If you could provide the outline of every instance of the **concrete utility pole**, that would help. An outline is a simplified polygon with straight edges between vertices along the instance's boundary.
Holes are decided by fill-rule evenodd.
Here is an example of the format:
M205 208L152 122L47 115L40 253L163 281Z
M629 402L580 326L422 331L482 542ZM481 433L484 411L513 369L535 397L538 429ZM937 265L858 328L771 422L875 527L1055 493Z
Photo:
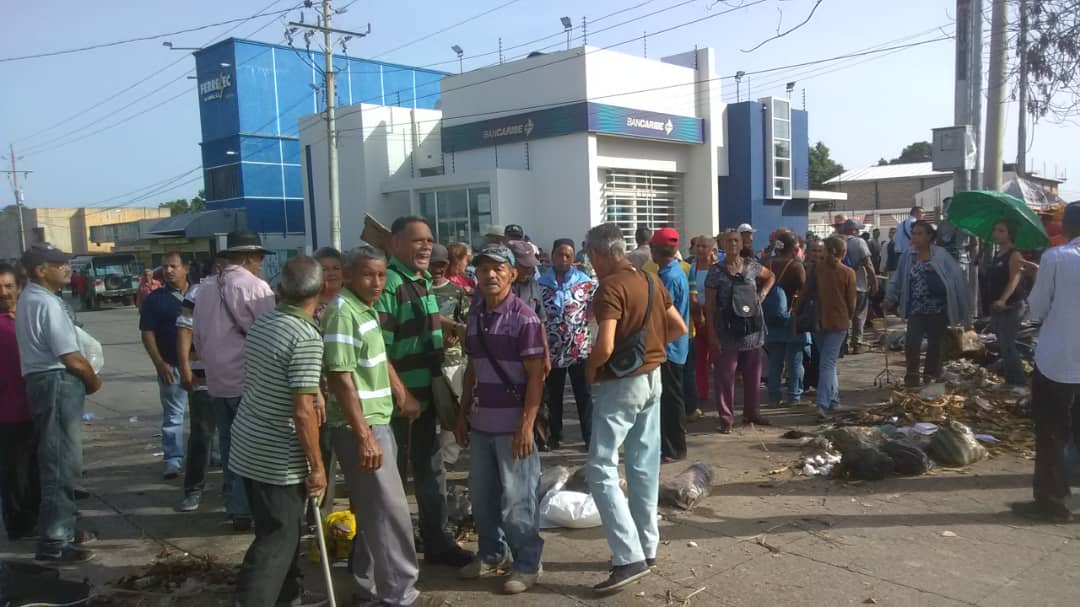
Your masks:
M330 0L322 0L321 23L317 25L305 24L301 22L290 22L289 25L323 32L324 39L324 70L325 106L327 134L329 193L330 211L330 235L332 247L341 250L340 193L337 148L335 73L333 63L333 40L332 35L336 33L359 38L367 35L372 31L369 23L366 32L360 33L331 28L331 20L334 13Z
M1020 58L1019 71L1019 89L1018 96L1019 106L1018 117L1016 171L1017 175L1023 177L1027 172L1027 155L1028 137L1027 132L1028 78L1027 46L1029 29L1027 0L1018 0L1019 22L1019 31L1017 45Z
M972 43L971 45L972 0L957 0L956 4L955 39L955 78L954 101L954 124L959 127L973 124L971 113L972 109L971 65ZM954 172L954 192L960 192L970 189L968 170L961 169Z
M18 217L18 237L20 254L26 251L27 246L23 213L22 198L22 194L18 182L17 157L14 150L13 143L9 148L11 164L11 171L2 171L10 174L12 181L16 210ZM23 171L25 175L32 171Z
M990 56L986 118L985 151L983 167L984 173L983 188L987 190L999 190L1002 186L1006 73L1007 51L1008 0L992 0Z
M333 64L333 47L331 27L331 13L330 0L322 0L325 67L324 71L325 85L325 98L329 175L330 221L330 234L332 245L336 250L341 250L340 200L337 147L337 137L335 107L336 96L335 85L335 76Z
M976 154L975 165L970 174L969 183L974 187L978 187L982 182L982 162L981 155L983 138L982 131L983 98L982 94L983 84L983 59L982 55L983 47L983 0L971 0L971 43L970 47L971 73L971 123L973 127Z

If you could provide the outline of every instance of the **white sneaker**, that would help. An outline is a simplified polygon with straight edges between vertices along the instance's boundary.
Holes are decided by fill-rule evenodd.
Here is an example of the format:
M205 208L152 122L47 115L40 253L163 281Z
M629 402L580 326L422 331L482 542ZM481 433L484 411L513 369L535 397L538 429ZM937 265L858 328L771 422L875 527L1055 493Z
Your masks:
M486 563L479 556L467 565L459 570L459 579L476 579L484 577L490 577L506 574L511 565L511 560L508 555L502 562L493 564Z
M503 590L505 594L517 594L522 593L530 589L536 583L542 572L542 568L534 573L513 572L509 580L504 583Z

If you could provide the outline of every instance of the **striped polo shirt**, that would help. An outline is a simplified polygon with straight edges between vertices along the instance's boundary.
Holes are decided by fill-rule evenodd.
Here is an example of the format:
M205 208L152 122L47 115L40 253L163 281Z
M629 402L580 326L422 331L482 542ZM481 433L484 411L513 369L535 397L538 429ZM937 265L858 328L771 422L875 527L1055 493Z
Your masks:
M432 399L432 371L441 368L443 355L443 341L437 300L432 291L430 274L425 271L419 276L396 257L391 257L384 292L374 307L379 315L387 355L400 379L425 410Z
M383 425L389 423L393 412L393 404L385 346L379 326L378 312L362 301L346 287L342 289L337 298L328 305L322 317L323 339L324 343L323 364L326 372L351 373L366 420L369 425ZM328 423L334 426L346 426L348 419L331 393L331 403L327 413Z
M489 311L483 298L473 304L469 314L465 344L465 351L472 364L476 377L470 421L472 429L483 433L504 434L515 432L520 424L523 412L526 381L525 360L544 357L543 324L530 306L511 293L497 306ZM504 384L488 355L488 351L501 366L513 386L513 390ZM486 340L486 350L482 340Z
M294 421L292 395L297 394L317 394L320 386L323 351L323 342L318 328L311 317L297 307L284 304L256 319L245 340L245 380L244 391L237 415L232 425L229 467L235 473L255 481L275 485L288 485L302 483L310 470L297 435Z

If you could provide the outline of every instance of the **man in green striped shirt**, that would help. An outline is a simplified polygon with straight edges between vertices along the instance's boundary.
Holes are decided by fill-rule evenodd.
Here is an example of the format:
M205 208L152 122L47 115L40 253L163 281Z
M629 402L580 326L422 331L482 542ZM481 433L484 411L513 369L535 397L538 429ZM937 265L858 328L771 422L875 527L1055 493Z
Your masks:
M371 306L379 300L386 282L387 266L385 256L372 246L361 246L345 253L343 260L344 287L323 313L324 364L331 398L328 416L334 450L342 466L360 533L354 542L350 565L358 587L356 594L358 602L385 605L414 605L419 594L415 588L418 571L412 524L404 487L396 466L397 447L390 425L394 404L391 386L391 373L376 310ZM419 414L419 403L406 392L400 400L402 416L409 420Z
M456 339L464 334L464 325L441 317L428 270L433 244L432 232L424 219L412 215L396 219L391 226L390 258L384 291L374 306L378 312L388 358L402 385L420 404L421 413L413 422L396 415L391 422L398 449L396 462L402 479L406 477L406 458L411 458L425 562L460 568L472 561L474 554L459 547L447 530L447 515L445 475L442 459L438 457L437 416L432 403L432 377L441 373L443 358L443 328L452 329ZM392 374L392 384L398 383Z
M282 269L279 292L284 303L256 319L245 339L245 389L231 431L232 442L228 466L244 483L255 525L255 537L244 558L238 580L237 606L258 607L275 604L318 605L326 603L325 597L315 597L304 592L297 559L306 498L320 496L325 490L326 479L318 441L319 427L326 418L319 390L324 345L313 315L322 285L321 266L311 257L301 256L289 260Z

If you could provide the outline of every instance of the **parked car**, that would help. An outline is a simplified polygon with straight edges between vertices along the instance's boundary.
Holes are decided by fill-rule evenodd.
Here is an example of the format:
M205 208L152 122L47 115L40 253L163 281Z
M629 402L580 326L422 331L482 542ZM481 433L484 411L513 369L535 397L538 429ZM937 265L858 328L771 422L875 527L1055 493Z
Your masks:
M108 254L104 255L86 255L74 257L71 262L73 272L82 273L86 278L86 291L79 294L85 308L96 310L104 303L109 302L121 303L123 305L133 305L142 268L133 254Z

